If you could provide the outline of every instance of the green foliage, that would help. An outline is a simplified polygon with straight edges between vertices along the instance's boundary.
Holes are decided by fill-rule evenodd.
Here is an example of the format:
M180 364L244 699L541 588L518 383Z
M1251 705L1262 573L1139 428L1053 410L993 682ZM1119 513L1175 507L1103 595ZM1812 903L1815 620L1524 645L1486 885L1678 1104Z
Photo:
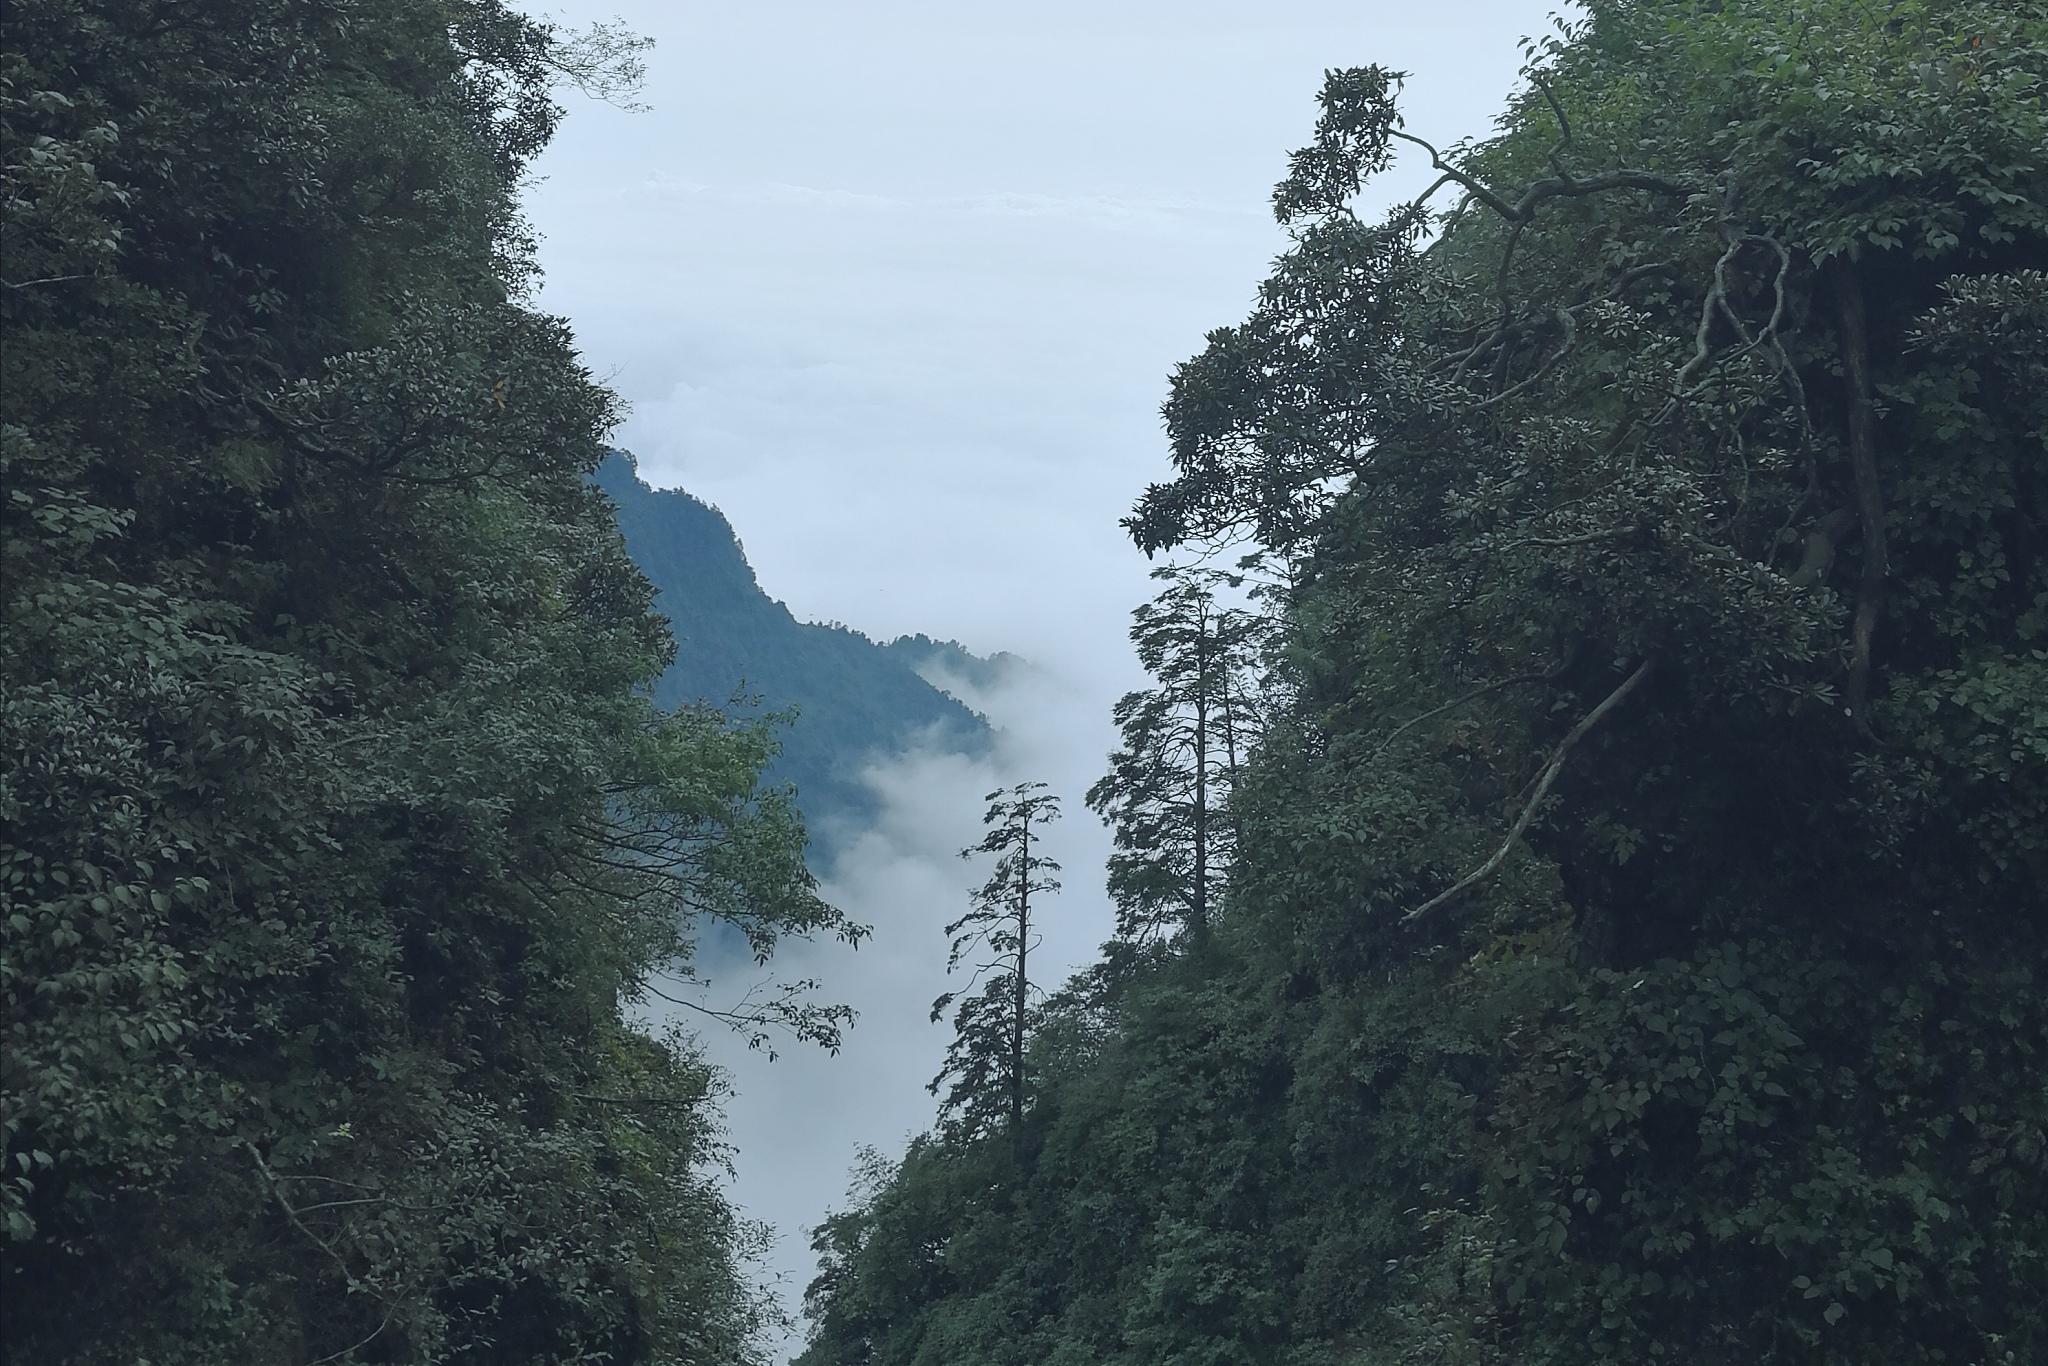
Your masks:
M714 1076L685 1039L649 1040L621 1016L652 971L686 972L696 924L735 922L764 957L782 933L853 932L816 894L787 796L757 787L772 735L706 710L658 713L643 693L672 650L602 498L589 489L616 406L578 362L566 327L520 302L531 271L513 190L560 113L547 92L562 70L603 87L635 49L609 38L578 45L491 0L313 6L250 0L211 8L28 0L10 6L0 82L3 508L6 645L0 724L0 992L5 1001L4 1297L9 1356L47 1363L745 1361L764 1308L741 1274L751 1241L720 1193ZM829 1041L841 1016L797 1001L781 1022Z
M1113 830L1115 848L1108 862L1108 889L1118 912L1118 935L1137 947L1185 928L1192 941L1205 939L1211 910L1234 845L1235 827L1228 812L1229 794L1262 728L1254 668L1266 620L1251 611L1219 604L1218 594L1245 588L1245 575L1177 565L1154 571L1153 578L1169 584L1158 597L1134 610L1130 634L1139 662L1156 681L1155 687L1126 694L1113 708L1122 743L1110 757L1111 770L1088 791L1087 802Z
M1331 74L1314 144L1294 158L1275 205L1294 238L1250 315L1177 372L1166 413L1176 467L1128 523L1148 551L1257 538L1297 567L1287 597L1284 704L1231 794L1238 837L1213 955L1108 960L1046 1010L1026 1142L1014 1151L931 1140L839 1223L806 1366L854 1362L1526 1363L2022 1363L2048 1356L2048 1003L2048 748L2048 275L2048 28L2032 6L1603 0L1540 44L1499 136L1475 147L1432 148L1401 123L1398 75L1376 67ZM1422 199L1365 222L1354 199L1395 153L1419 150L1441 177ZM893 1278L880 1263L917 1247L931 1275Z

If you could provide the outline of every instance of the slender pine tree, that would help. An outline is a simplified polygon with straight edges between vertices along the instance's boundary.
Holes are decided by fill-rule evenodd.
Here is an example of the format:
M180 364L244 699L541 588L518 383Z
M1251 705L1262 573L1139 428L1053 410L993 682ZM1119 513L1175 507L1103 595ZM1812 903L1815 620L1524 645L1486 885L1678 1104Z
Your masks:
M1036 832L1060 817L1059 799L1041 782L1028 782L988 794L984 839L960 853L965 860L991 854L997 859L986 882L974 892L969 910L945 928L951 940L948 974L972 961L972 976L964 991L980 990L962 1000L955 1014L956 1033L943 1066L927 1088L936 1095L946 1087L941 1121L961 1132L980 1133L992 1128L999 1116L1007 1116L1013 1134L1021 1132L1027 1091L1025 1053L1034 1008L1027 959L1034 944L1032 921L1034 897L1042 910L1045 896L1058 891L1060 864L1044 854ZM935 1023L964 992L947 992L934 1001L930 1017Z
M1168 585L1158 597L1134 610L1130 638L1156 686L1123 696L1113 711L1123 742L1111 756L1111 770L1090 789L1086 802L1114 831L1115 849L1108 863L1108 889L1117 907L1119 936L1139 945L1168 937L1181 927L1195 944L1206 937L1220 871L1235 844L1227 803L1241 761L1259 733L1255 663L1265 618L1218 599L1245 586L1245 576L1191 566L1169 566L1153 574Z

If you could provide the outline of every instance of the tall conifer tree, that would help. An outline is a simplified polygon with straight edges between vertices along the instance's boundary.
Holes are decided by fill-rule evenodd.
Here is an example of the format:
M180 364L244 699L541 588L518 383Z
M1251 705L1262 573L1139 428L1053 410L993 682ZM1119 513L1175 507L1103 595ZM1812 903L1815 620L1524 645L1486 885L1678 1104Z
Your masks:
M1217 594L1243 588L1244 576L1190 566L1169 566L1152 575L1168 585L1156 598L1134 610L1130 638L1156 686L1124 695L1113 710L1123 741L1111 757L1111 770L1087 793L1087 802L1114 830L1115 850L1108 862L1108 889L1117 906L1119 937L1138 943L1154 941L1183 926L1197 944L1206 936L1217 884L1236 841L1226 813L1230 790L1256 730L1251 661L1263 628L1258 614L1220 602Z
M935 1094L950 1082L942 1109L963 1131L982 1132L1005 1114L1014 1134L1021 1131L1027 1088L1025 1056L1033 1006L1027 959L1034 944L1032 920L1035 895L1042 910L1045 896L1058 891L1060 865L1042 852L1036 832L1060 816L1059 799L1041 782L1028 782L988 794L984 838L960 854L967 859L993 854L997 860L986 882L974 893L969 911L945 927L951 941L948 972L983 953L988 959L974 963L968 991L979 983L982 989L962 1002L955 1015L956 1035L943 1066L928 1088ZM962 993L948 992L935 999L930 1016L935 1023Z

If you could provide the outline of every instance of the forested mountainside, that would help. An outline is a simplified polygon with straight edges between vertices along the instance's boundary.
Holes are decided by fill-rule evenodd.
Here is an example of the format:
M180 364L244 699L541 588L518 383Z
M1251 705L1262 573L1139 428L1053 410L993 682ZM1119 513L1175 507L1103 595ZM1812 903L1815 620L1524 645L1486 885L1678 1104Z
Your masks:
M794 712L794 719L777 729L780 752L767 769L771 781L789 784L812 832L815 866L828 867L839 837L859 831L873 812L873 795L860 778L867 764L919 746L979 755L991 738L984 718L919 675L933 661L969 680L987 679L998 666L955 645L911 636L884 646L845 626L803 623L761 589L733 530L720 512L681 490L654 490L640 480L630 456L614 452L599 468L595 482L613 500L629 554L654 587L656 609L667 616L680 648L655 686L655 700L663 708L705 702L745 717Z
M4 995L0 1302L8 1361L53 1365L750 1361L765 1305L745 1271L753 1244L717 1183L716 1080L686 1041L628 1027L645 973L686 966L700 926L733 924L765 960L784 933L857 933L816 896L795 811L756 782L773 737L707 708L659 711L643 695L674 649L592 479L617 410L577 358L566 325L529 307L535 265L514 192L560 115L551 88L630 85L634 47L605 30L579 41L494 0L251 0L199 5L13 0L0 61L4 657L0 674L0 995ZM780 1001L784 1024L829 1041L837 1015Z
M1146 552L1252 551L1265 621L1226 626L1199 571L1185 571L1133 631L1159 679L1117 709L1128 742L1091 800L1117 828L1120 937L1098 967L1038 1004L1022 990L962 1020L947 1122L897 1161L876 1157L820 1233L806 1366L1641 1366L2018 1366L2048 1360L2048 109L2048 14L2007 0L1596 0L1540 44L1494 139L1441 147L1401 117L1401 75L1377 66L1332 71L1315 131L1274 196L1291 242L1250 312L1175 374L1165 413L1175 466L1127 523ZM1354 198L1400 154L1428 158L1438 179L1420 199L1367 219ZM1218 752L1218 718L1231 716L1250 753Z

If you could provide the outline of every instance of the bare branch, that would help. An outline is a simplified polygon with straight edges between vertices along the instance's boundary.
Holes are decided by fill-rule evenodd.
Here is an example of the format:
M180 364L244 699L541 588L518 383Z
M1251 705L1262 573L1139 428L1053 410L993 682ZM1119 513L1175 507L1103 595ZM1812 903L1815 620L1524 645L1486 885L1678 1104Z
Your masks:
M1498 870L1523 834L1561 771L1570 751L1629 695L1651 673L1655 660L1651 657L1643 660L1634 671L1568 733L1552 753L1537 781L1535 787L1500 846L1480 867L1403 917L1403 923L1412 922L1459 898L1487 879Z
M1715 264L1712 281L1702 301L1693 354L1674 381L1672 405L1691 397L1701 387L1689 385L1694 373L1712 360L1711 335L1712 321L1716 313L1725 318L1745 344L1721 362L1735 361L1767 344L1773 348L1779 372L1785 376L1800 406L1803 422L1805 409L1804 387L1778 339L1787 304L1787 284L1792 265L1791 254L1780 241L1767 235L1747 234L1734 237ZM1734 309L1729 299L1728 269L1744 247L1754 244L1769 246L1779 258L1779 267L1774 277L1773 309L1762 330L1753 334Z
M387 1329L396 1311L397 1305L395 1301L387 1305L384 1317L378 1326L365 1338L340 1350L312 1360L306 1366L323 1366L328 1363L353 1354L373 1341Z
M1585 177L1559 176L1533 182L1513 207L1518 217L1531 217L1537 204L1552 198L1574 198L1624 189L1640 190L1670 197L1684 197L1692 192L1690 187L1650 172L1633 169L1615 169Z
M1560 177L1569 177L1562 161L1562 154L1572 143L1572 132L1568 118L1548 83L1536 71L1530 70L1527 74L1531 82L1544 98L1559 125L1560 139L1548 152L1547 159Z
M301 1210L293 1206L284 1194L280 1180L309 1178L280 1178L254 1144L245 1140L242 1145L252 1157L271 1192L274 1200L292 1225L332 1260L343 1274L346 1292L352 1293L359 1289L367 1290L385 1309L382 1320L366 1337L339 1350L312 1360L306 1366L320 1366L353 1354L380 1336L389 1326L401 1301L379 1294L367 1280L358 1278L335 1248L311 1229L300 1216L312 1210L364 1203L386 1203L380 1195L357 1200L330 1201ZM356 1183L336 1182L346 1186Z
M349 1288L353 1289L361 1282L342 1256L328 1243L303 1222L299 1211L286 1198L277 1178L266 1160L253 1143L244 1140L242 1145L252 1156L276 1203L294 1227L333 1261L341 1271Z
M786 1020L776 1016L772 1004L752 1005L752 990L735 1008L721 1010L674 996L643 980L639 989L671 1004L683 1007L717 1020L736 1031L753 1031L758 1034L764 1026L773 1025L800 1037L799 1031Z
M1433 168L1441 174L1433 189L1447 181L1460 185L1473 198L1485 204L1499 215L1512 221L1517 217L1516 209L1479 181L1444 161L1440 152L1430 143L1416 136L1396 128L1388 130L1389 135L1420 147L1430 155Z
M1563 548L1622 538L1639 530L1636 524L1604 528L1572 536L1548 538L1530 537L1520 538L1498 548L1503 551L1532 546L1536 547Z
M1693 374L1708 363L1712 356L1711 339L1713 320L1725 307L1726 271L1728 265L1741 249L1743 242L1740 238L1727 247L1716 262L1712 280L1702 301L1695 333L1693 354L1679 371L1674 382L1676 397L1688 395Z
M1452 368L1454 380L1461 380L1465 369L1482 354L1497 345L1504 345L1534 324L1534 319L1509 320L1503 315L1486 335L1465 349L1440 358L1427 366L1427 373L1435 374ZM1597 299L1582 297L1580 302L1553 312L1552 316L1562 320L1570 331L1575 332L1577 316L1596 303L1616 301L1632 286L1642 280L1659 276L1674 278L1680 274L1678 267L1670 262L1652 262L1628 268L1617 276L1605 294ZM1504 253L1501 271L1496 282L1496 294L1505 307L1508 254ZM1565 353L1562 348L1552 364L1561 361Z
M1548 199L1583 197L1612 190L1635 189L1678 198L1692 193L1691 187L1640 169L1620 168L1579 178L1564 172L1529 184L1517 200L1511 203L1468 173L1445 162L1440 152L1429 142L1399 129L1389 129L1389 135L1423 148L1432 158L1432 168L1440 173L1438 187L1447 180L1461 186L1474 198L1511 223L1524 223L1534 218L1536 207Z
M0 286L10 290L21 290L35 287L96 278L88 274L80 273L40 278L17 282L0 280Z

